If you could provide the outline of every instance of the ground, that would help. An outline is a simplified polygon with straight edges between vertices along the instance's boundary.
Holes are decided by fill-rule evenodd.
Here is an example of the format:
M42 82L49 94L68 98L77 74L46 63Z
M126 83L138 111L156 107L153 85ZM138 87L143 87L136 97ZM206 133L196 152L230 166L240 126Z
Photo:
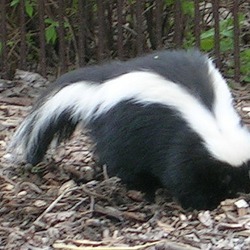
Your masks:
M10 163L6 157L6 148L16 126L20 123L27 113L34 99L47 84L43 79L36 75L18 71L13 81L0 80L0 225L0 249L98 249L146 249L150 250L161 249L179 250L188 249L250 249L250 211L248 206L250 199L250 195L242 194L238 199L223 201L219 207L212 211L185 211L167 195L165 190L159 190L153 203L145 200L142 193L134 190L127 190L118 178L109 178L105 170L105 166L101 167L96 164L92 152L91 142L84 132L77 131L72 140L60 146L58 150L50 152L44 162L35 167L21 165ZM233 91L236 101L236 106L246 123L250 125L250 94L249 87L242 87Z

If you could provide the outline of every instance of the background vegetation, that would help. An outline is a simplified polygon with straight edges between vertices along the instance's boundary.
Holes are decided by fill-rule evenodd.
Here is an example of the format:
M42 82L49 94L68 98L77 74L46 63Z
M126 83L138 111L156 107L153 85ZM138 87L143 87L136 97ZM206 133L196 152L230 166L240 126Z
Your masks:
M123 15L122 26L123 38L122 43L123 55L118 55L118 28L117 1L113 0L109 1L102 1L103 15L102 25L103 31L103 38L100 42L100 11L99 9L100 1L90 0L82 1L85 26L80 28L79 21L79 4L78 0L64 0L63 20L66 64L68 69L94 63L112 58L126 59L137 55L141 53L161 48L172 48L176 47L189 48L194 47L196 39L194 32L196 24L200 26L200 50L213 54L215 45L215 36L213 12L211 1L200 1L200 24L194 23L195 11L195 1L185 0L180 0L181 8L181 13L179 17L179 31L180 43L176 44L175 36L176 14L176 1L172 0L157 1L147 0L143 1L142 7L141 24L140 30L142 37L140 47L138 48L138 25L137 5L135 0L131 0L123 1L123 6L122 11ZM60 44L58 10L62 1L46 0L44 7L45 41L46 45L46 61L47 71L58 69L60 59L59 54ZM38 0L24 0L25 14L26 50L27 69L35 71L39 69L40 43L39 39L40 25L38 15ZM232 76L234 71L233 53L234 39L234 35L232 11L232 1L225 1L220 1L219 15L220 14L219 26L220 28L220 47L222 63L222 68L228 76ZM21 0L11 0L7 6L6 16L7 22L7 43L9 70L13 72L16 68L20 67L19 63L20 59L20 6ZM250 46L247 19L250 4L244 3L240 4L239 25L241 31L240 46L241 67L240 71L243 82L250 82ZM157 39L156 33L157 29L156 2L161 2L160 31L160 43ZM79 45L79 31L83 31L84 35L84 43L81 49ZM80 64L79 49L84 51L84 62ZM0 43L0 53L2 53L2 43ZM97 48L102 47L101 55Z

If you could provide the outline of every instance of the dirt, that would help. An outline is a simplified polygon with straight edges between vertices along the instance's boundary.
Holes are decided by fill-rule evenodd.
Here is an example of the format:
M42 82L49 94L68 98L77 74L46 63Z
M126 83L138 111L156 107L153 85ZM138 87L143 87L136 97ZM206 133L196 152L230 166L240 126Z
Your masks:
M58 150L50 150L43 162L34 168L24 164L16 164L9 162L6 156L6 149L9 141L15 129L29 111L34 99L48 83L38 76L26 74L24 78L24 72L20 72L13 81L0 80L0 225L0 249L98 249L178 249L250 249L250 211L249 207L250 195L243 194L237 199L223 201L219 207L212 211L185 211L171 199L166 190L158 190L155 201L151 202L146 201L142 193L135 190L129 190L115 177L110 178L107 174L105 166L98 166L94 158L92 150L93 146L85 131L77 131L70 141L61 145ZM246 124L250 125L250 94L249 87L242 87L234 91L237 108Z

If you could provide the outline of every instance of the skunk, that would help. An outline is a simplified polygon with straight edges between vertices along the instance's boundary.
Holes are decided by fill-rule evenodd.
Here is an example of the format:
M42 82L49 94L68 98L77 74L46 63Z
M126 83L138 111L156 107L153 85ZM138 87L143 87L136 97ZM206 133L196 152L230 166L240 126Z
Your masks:
M95 148L100 164L106 164L110 176L117 176L130 187L139 189L151 196L159 186L164 186L171 194L184 208L201 209L213 209L225 198L235 197L238 192L250 192L249 168L250 152L250 135L233 106L233 100L227 84L211 60L207 56L196 50L188 51L176 50L178 51L160 51L124 62L116 61L107 64L87 67L67 73L56 80L52 88L44 95L40 99L15 133L10 146L10 150L12 155L34 165L41 161L53 139L61 141L70 137L78 124L88 129L95 143Z

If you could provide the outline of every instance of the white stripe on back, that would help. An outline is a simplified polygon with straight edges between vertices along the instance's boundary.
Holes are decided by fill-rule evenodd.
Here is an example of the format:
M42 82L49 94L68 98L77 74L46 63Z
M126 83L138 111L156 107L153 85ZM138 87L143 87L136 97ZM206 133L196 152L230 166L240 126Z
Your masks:
M198 134L204 142L206 148L213 157L221 161L226 162L233 166L239 166L246 162L250 159L250 135L246 128L240 126L240 119L232 105L232 98L225 81L210 61L208 61L209 71L215 93L215 98L212 112L182 86L167 80L159 75L151 72L133 72L125 74L101 84L97 84L86 82L79 82L66 86L52 96L40 107L28 116L15 135L15 140L13 144L21 148L14 151L21 152L25 146L21 144L22 138L29 126L28 122L37 115L31 134L29 135L29 142L38 143L37 136L40 129L50 122L50 119L55 119L67 109L73 110L72 117L75 121L81 120L83 124L103 114L122 101L133 99L133 101L146 105L153 103L163 104L174 109L179 112L190 128ZM31 146L27 145L27 152Z

